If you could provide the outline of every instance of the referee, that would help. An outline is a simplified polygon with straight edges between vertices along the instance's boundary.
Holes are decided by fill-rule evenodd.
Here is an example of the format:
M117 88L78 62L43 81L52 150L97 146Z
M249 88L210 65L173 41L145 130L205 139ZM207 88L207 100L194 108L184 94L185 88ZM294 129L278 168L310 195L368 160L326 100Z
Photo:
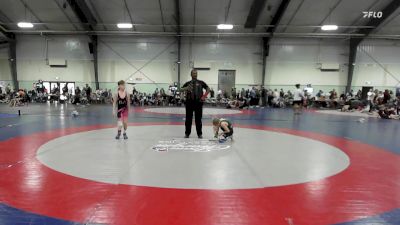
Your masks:
M189 138L191 131L193 115L193 111L195 114L195 121L198 138L202 139L202 117L203 103L208 94L210 90L207 84L203 81L197 79L197 70L192 68L191 74L192 80L187 82L182 86L182 90L186 93L186 99L185 106L186 110L185 133L185 138ZM203 95L203 90L204 88L206 91Z

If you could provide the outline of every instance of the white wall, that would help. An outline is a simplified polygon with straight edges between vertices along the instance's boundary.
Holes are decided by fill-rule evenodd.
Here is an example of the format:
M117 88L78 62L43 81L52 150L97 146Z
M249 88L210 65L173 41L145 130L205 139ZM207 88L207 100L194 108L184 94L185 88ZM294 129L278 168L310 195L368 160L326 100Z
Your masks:
M33 82L39 79L47 81L56 81L56 77L58 77L60 81L74 81L79 83L94 82L94 69L91 54L90 56L88 45L88 37L84 36L49 36L51 37L33 36L17 36L17 68L18 78L20 82L20 86L24 88L31 88ZM58 68L50 67L47 63L46 58L51 59L58 59L67 60L68 67L64 68Z
M176 50L177 46L174 38L143 38L121 37L120 38L102 37L99 41L99 82L104 83L105 86L114 86L118 80L127 80L128 82L141 83L149 88L153 90L157 87L164 87L172 83L177 81L177 77ZM157 85L152 84L157 82Z
M8 56L8 49L7 47L5 48L1 48L0 51L0 81L7 81L7 82L12 80L11 75L11 73L9 65Z
M357 51L357 59L354 72L353 82L353 86L372 86L380 88L399 86L400 76L400 41L390 41L368 40L363 42L362 42Z
M326 91L335 88L342 92L346 86L347 80L349 46L348 41L339 40L295 39L275 39L271 42L270 53L267 62L267 72L265 84L273 88L292 88L294 84L299 83L304 85L311 83L314 87ZM373 86L380 89L387 88L394 88L399 82L388 74L380 65L381 65L400 80L400 42L392 41L367 40L362 42L357 51L357 56L352 85L354 89L358 89L364 86ZM337 72L323 72L319 70L320 63L336 63L340 64L340 70ZM366 55L365 50L370 56ZM375 61L370 58L375 58Z
M102 37L99 46L99 82L114 82L120 79L126 79L131 77L135 83L139 77L143 83L157 83L161 86L170 84L178 81L177 72L177 44L175 38L134 38L130 37L114 38L106 38ZM244 39L240 40L223 40L203 38L192 40L188 38L182 38L181 66L181 81L184 82L190 79L190 71L194 61L195 65L199 64L210 66L210 70L206 71L199 71L199 79L203 80L216 89L218 81L218 70L223 69L229 69L236 70L236 85L247 85L261 82L261 63L260 55L254 54L260 51L259 46L259 40Z
M294 84L299 83L303 85L307 84L311 84L321 89L331 88L331 86L336 86L340 87L346 85L347 71L347 66L344 65L347 59L346 53L347 53L346 45L343 41L308 39L276 39L271 42L269 57L267 59L266 77L265 84L269 86L282 86L288 88L294 88ZM335 63L340 64L340 70L332 72L324 72L319 69L322 63Z
M261 49L261 43L260 39L253 39L249 38L245 39L223 39L195 38L190 45L190 39L185 39L183 43L182 60L182 81L190 80L190 63L194 61L195 67L197 64L210 66L210 70L206 71L198 71L199 78L207 82L212 88L217 88L218 82L218 70L236 70L236 86L238 87L261 83L262 64Z
M280 88L291 89L295 83L308 84L313 84L315 88L326 90L336 88L340 91L345 88L347 75L348 45L348 40L288 39L274 39L271 43L270 52L267 62L265 85L272 88ZM177 81L177 45L174 38L170 37L156 38L127 36L123 37L104 36L99 38L99 79L101 88L113 88L118 80L123 79L129 82L142 83L137 86L146 91L150 91L157 87L165 87L172 83ZM48 46L46 46L46 36L20 35L17 39L17 69L21 87L30 88L33 82L39 79L54 81L58 76L60 81L74 81L81 85L87 82L94 86L94 74L92 56L89 52L88 43L90 39L86 36L48 36ZM199 78L205 81L216 89L218 81L218 69L229 69L236 70L236 82L237 88L246 87L253 84L260 84L262 71L261 42L260 38L182 38L181 71L181 81L190 80L190 69L193 63L211 66L209 71L199 71ZM353 82L355 88L366 85L367 80L371 86L380 87L394 87L398 82L382 69L378 64L365 54L364 50L391 72L400 79L400 47L398 41L363 41L358 51ZM11 80L8 62L7 49L0 49L0 80ZM46 62L46 56L51 59L65 59L68 63L68 68L50 68ZM319 70L320 63L340 63L340 70L336 72L323 72Z
M139 86L150 91L157 87L165 87L178 80L177 73L177 44L175 38L112 37L99 37L98 55L99 59L99 80L101 88L113 88L118 80L125 80L136 83L144 83ZM89 83L93 85L94 79L92 56L89 52L88 43L89 39L85 36L51 36L47 38L48 47L46 44L46 37L28 35L18 36L17 42L18 74L21 86L30 88L33 82L39 79L55 81L57 76L60 81L75 81L79 83ZM192 40L183 37L182 42L181 69L181 78L182 82L190 79L190 71L192 63L207 63L210 67L210 71L199 71L199 78L207 82L211 86L216 88L218 81L218 69L231 69L236 70L236 82L237 86L244 85L259 84L261 80L261 55L259 39L220 39L198 38ZM53 59L66 59L68 63L67 68L51 68L46 62L46 58Z

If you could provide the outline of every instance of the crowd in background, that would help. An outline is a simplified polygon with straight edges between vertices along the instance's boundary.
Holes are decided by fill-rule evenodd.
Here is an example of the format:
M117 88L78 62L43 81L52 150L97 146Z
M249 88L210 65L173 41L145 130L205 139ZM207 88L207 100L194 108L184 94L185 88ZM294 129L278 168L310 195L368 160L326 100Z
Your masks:
M400 112L400 96L396 96L393 91L386 90L382 91L378 90L369 90L366 96L362 96L361 90L338 94L335 89L328 92L321 91L315 92L308 88L304 88L304 95L303 104L305 107L326 108L337 109L344 112L350 112L358 110L371 114L376 111L380 117L386 119L397 118ZM51 93L47 90L40 81L39 81L32 90L27 91L26 89L12 90L9 84L5 87L0 87L0 103L7 103L11 106L19 106L34 102L42 103L47 102L58 102L62 103L67 102L74 104L107 104L112 102L112 94L110 89L102 89L94 90L87 84L81 89L77 86L74 91L66 85L62 87L58 86L52 88ZM215 91L211 88L209 96L205 101L205 104L212 106L231 108L237 108L270 107L283 108L291 105L293 100L293 95L291 90L275 89L268 89L264 87L257 86L253 86L246 89L244 88L238 90L234 87L230 90L219 90ZM151 93L140 92L134 87L131 93L131 104L138 106L180 106L184 103L185 95L179 91L179 88L176 83L164 90L164 88L157 88Z
M41 82L37 82L32 90L22 89L12 90L9 84L4 88L0 87L0 103L6 103L12 106L18 106L27 105L32 102L39 103L53 102L79 104L102 103L111 103L111 90L101 89L92 92L92 88L87 84L82 89L78 86L73 90L66 85L62 87L58 85L53 87L51 91L47 90Z
M181 106L183 103L183 97L176 83L174 84L169 86L167 90L161 87L154 90L154 92L150 93L140 92L134 87L132 91L131 96L132 104L138 106Z

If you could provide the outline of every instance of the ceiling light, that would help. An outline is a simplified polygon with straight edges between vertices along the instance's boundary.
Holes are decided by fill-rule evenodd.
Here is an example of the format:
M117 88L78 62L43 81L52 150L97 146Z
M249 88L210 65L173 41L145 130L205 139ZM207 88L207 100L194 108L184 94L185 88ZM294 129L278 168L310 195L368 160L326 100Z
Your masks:
M23 28L32 28L33 26L33 24L29 22L20 22L16 25L18 25L18 27Z
M337 30L338 28L338 26L336 25L324 25L320 28L325 31Z
M233 25L231 24L219 24L217 27L218 29L223 30L228 30L233 29Z
M128 29L133 27L134 26L130 23L119 23L118 22L117 27L123 29Z

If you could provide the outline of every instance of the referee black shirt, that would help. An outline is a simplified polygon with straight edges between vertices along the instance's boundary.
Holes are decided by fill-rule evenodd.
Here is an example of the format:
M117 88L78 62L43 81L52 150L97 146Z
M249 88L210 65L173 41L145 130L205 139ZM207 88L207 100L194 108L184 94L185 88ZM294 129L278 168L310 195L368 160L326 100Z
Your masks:
M186 100L189 101L196 102L200 102L203 95L203 89L208 90L209 90L209 88L207 84L203 81L195 79L192 79L192 80L185 83L182 87L183 88L187 88L186 93Z

